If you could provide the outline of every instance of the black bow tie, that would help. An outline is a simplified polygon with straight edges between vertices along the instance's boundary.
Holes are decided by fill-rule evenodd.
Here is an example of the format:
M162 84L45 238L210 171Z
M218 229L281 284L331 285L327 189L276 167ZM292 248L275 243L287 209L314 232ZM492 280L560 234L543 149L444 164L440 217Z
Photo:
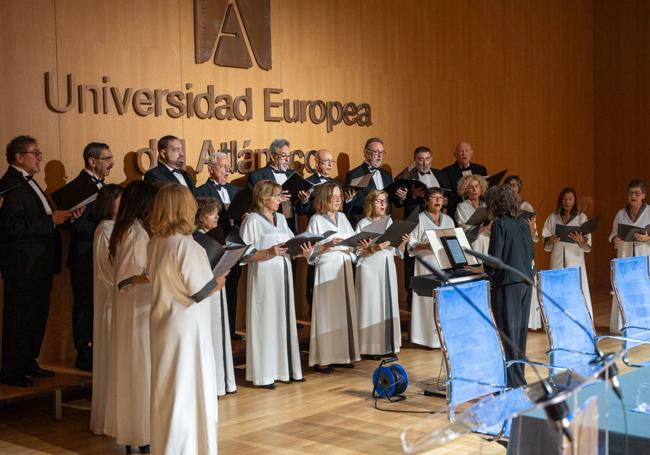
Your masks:
M271 168L274 174L282 174L286 175L287 172L285 171L279 170L272 167Z
M426 172L419 172L419 174L420 176L429 175L431 174L431 171L430 170Z
M104 184L104 180L102 177L101 179L93 176L90 176L92 180L95 184L99 184L103 185Z
M28 180L28 182L32 180L33 179L33 175L26 175L25 178L27 182Z
M177 174L182 175L182 170L180 169L172 169L171 172Z
M368 165L369 172L377 171L380 168L376 168L372 166Z
M221 191L221 190L223 187L224 186L220 184L213 180L210 180L217 190L217 191Z

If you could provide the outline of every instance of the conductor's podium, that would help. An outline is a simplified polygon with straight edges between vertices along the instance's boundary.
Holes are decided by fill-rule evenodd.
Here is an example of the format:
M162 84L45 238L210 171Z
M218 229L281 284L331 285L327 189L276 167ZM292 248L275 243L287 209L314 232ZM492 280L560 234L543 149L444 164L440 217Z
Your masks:
M463 270L458 270L453 272L449 273L451 279L447 282L443 282L433 274L429 274L411 277L411 288L419 295L432 298L434 290L442 286L459 284L477 280L488 279L487 275L474 273Z

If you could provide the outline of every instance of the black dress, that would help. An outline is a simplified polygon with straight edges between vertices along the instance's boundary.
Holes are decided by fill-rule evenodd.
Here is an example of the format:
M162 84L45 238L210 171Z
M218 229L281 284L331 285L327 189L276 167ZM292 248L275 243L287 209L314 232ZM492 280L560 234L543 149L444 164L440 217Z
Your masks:
M507 361L523 359L525 355L528 324L531 301L531 286L520 277L511 272L485 267L491 277L492 286L491 291L491 305L497 326L514 342L518 349L515 348L505 340L502 341ZM507 217L496 218L492 225L489 249L489 254L499 258L505 263L524 273L532 279L533 275L532 262L534 258L534 250L529 225L521 218L515 219ZM516 364L508 368L508 387L518 387L526 384L523 364Z

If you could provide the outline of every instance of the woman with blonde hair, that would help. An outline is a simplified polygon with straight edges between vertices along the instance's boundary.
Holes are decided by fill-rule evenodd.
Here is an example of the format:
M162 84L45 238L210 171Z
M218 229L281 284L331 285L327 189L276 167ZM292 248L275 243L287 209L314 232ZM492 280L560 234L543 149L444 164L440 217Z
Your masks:
M232 352L229 320L226 290L225 288L211 296L211 329L216 368L217 388L217 396L236 393L236 385ZM208 252L213 250L223 252L223 247L214 239L206 234L217 227L222 204L218 199L211 197L196 197L197 209L195 218L196 228L192 235L194 239Z
M257 386L274 390L276 380L287 382L292 381L303 382L296 323L292 267L291 261L284 244L294 236L283 214L277 212L282 199L282 187L278 183L268 180L261 180L254 186L252 211L245 218L240 229L241 238L248 245L252 245L257 251L248 264L246 322L246 380Z
M375 357L399 352L401 345L401 337L397 277L394 256L403 257L404 248L411 236L405 234L398 248L392 247L389 241L378 244L371 242L364 242L359 250L356 266L356 288L358 308L359 349L361 354ZM369 192L364 201L364 217L358 222L356 232L360 232L366 226L385 217L389 198L385 191L373 189ZM390 217L387 226L392 224Z
M226 276L214 277L206 252L193 238L196 204L191 193L186 187L174 184L162 187L157 194L150 220L152 238L149 244L149 275L153 295L150 321L152 374L151 379L151 451L156 454L217 454L217 430L216 377L210 325L210 296L224 286Z
M310 218L307 231L319 235L331 231L335 232L331 237L320 242L309 256L309 263L315 265L315 274L311 323L309 365L319 372L329 374L333 372L331 365L347 368L353 367L352 362L360 360L357 329L358 325L356 295L354 284L353 265L356 258L353 247L337 246L341 240L354 234L354 230L345 215L340 211L342 207L341 188L337 183L325 183L320 186L313 203L315 214Z
M487 206L483 198L487 192L488 186L486 179L480 175L473 174L464 176L459 180L457 188L458 195L464 198L464 201L457 205L455 215L457 224L462 227L466 233L473 249L482 253L487 253L489 246L491 223L482 223L479 227L466 224L477 209L484 208L487 210ZM476 238L472 239L472 234L478 228L478 234Z

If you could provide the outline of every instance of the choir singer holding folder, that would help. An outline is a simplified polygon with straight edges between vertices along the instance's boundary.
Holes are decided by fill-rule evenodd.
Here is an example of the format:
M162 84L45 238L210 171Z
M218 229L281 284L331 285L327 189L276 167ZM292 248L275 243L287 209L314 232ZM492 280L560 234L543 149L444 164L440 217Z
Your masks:
M276 139L269 145L269 156L267 165L248 174L248 185L249 189L253 190L256 184L262 180L270 180L282 185L296 172L290 168L291 153L289 140L284 139ZM294 196L287 191L282 191L281 195L279 213L283 214L291 230L294 234L298 234L298 229L296 208L292 201L292 197L298 197L300 203L305 204L309 198L309 193L303 191Z
M628 204L616 214L609 240L617 251L617 257L650 256L650 235L648 231L650 224L650 209L645 201L646 193L646 183L640 179L634 179L629 182L627 189L627 196ZM613 297L610 327L611 333L620 333L622 325L615 293Z
M35 138L28 136L18 136L10 141L6 148L6 155L9 166L0 183L0 187L4 192L2 209L0 213L0 268L4 282L4 297L2 355L2 371L0 375L0 383L25 387L33 385L32 378L53 376L54 372L40 368L37 362L48 316L50 293L54 274L59 272L61 264L59 234L56 228L72 217L80 215L82 211L55 210L45 194L33 178L39 171L43 155Z
M577 209L577 196L574 188L566 187L560 193L558 197L556 211L550 214L544 224L542 235L544 239L544 250L551 253L550 268L555 269L577 266L581 268L581 281L582 289L589 311L593 315L584 256L586 252L591 252L591 234L581 234L580 226L587 222L587 216ZM570 231L566 237L562 238L557 234L567 225L576 229Z

